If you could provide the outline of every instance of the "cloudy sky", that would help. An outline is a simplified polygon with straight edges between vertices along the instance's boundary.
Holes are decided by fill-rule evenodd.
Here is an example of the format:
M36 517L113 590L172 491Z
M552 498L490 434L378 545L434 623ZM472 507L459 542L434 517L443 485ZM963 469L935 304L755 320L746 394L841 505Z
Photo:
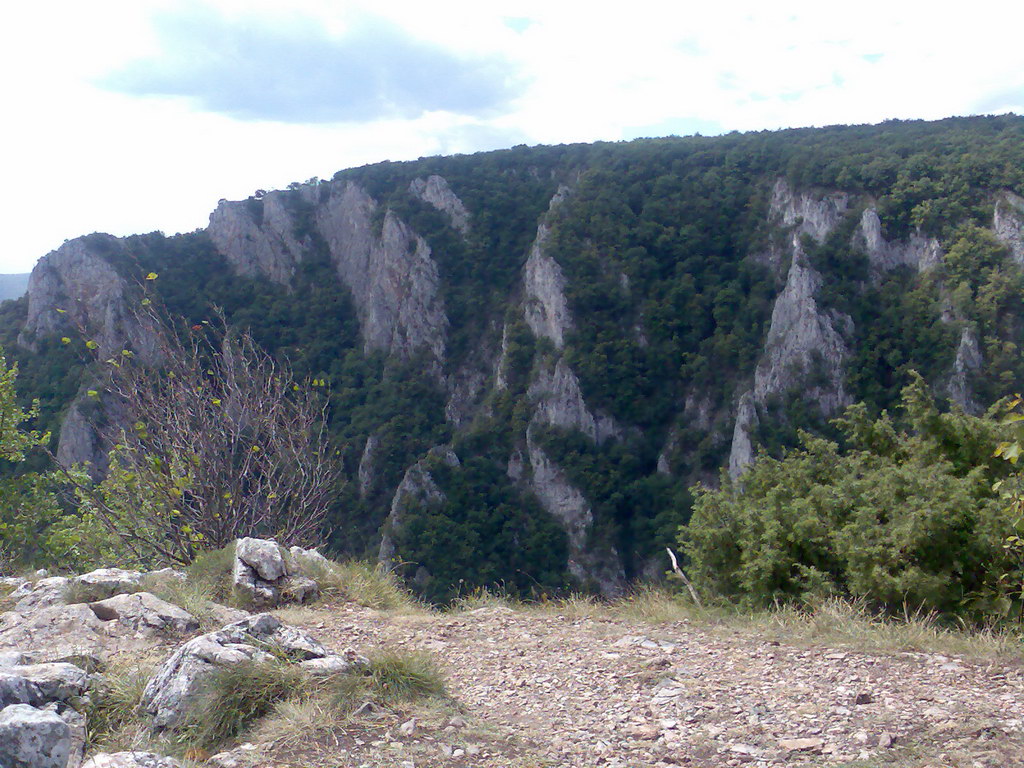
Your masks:
M605 4L572 0L286 0L38 0L4 4L0 14L0 83L3 93L0 273L28 271L39 257L80 233L185 232L204 226L215 203L366 163L513 146L834 124L1024 111L1024 2L1000 0L973 6L891 0L852 3L643 0Z

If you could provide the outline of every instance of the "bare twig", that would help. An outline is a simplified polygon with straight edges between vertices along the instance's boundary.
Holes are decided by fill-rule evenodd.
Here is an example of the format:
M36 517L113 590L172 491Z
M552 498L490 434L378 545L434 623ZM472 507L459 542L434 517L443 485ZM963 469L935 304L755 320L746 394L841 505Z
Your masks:
M688 591L694 603L699 607L703 607L702 602L691 582L679 566L675 555L670 548L666 548L670 559L673 571L682 580Z

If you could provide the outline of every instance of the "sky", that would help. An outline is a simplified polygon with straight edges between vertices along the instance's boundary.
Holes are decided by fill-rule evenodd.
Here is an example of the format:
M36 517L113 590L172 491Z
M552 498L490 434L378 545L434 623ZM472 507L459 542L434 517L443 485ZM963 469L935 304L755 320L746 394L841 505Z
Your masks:
M34 0L0 7L0 81L4 105L0 149L0 273L22 273L65 240L99 230L120 236L157 230L170 234L203 228L219 198L234 199L368 163L532 145L755 130L1024 111L1024 2L995 0L982 6L894 0L851 3L646 0L612 3L570 0L274 0Z

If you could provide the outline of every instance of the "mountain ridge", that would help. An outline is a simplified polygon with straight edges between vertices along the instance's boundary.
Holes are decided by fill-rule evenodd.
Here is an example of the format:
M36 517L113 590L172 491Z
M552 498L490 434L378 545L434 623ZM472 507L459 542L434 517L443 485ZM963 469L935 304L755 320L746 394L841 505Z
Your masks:
M1024 158L1019 158L1024 119L1001 117L529 149L369 166L218 206L207 229L188 236L79 237L39 262L30 283L18 345L37 352L76 325L95 335L102 350L145 349L144 333L125 318L135 281L152 269L170 310L197 322L207 301L227 306L229 320L252 326L264 344L332 383L336 431L352 481L340 496L332 541L342 551L375 551L383 535L427 595L441 599L457 584L507 583L519 593L574 584L617 595L631 578L658 572L656 554L687 518L689 484L714 481L720 467L738 476L760 447L778 448L799 428L827 429L826 420L856 399L887 408L907 369L920 368L937 393L974 412L1021 380L1021 369L1002 348L1021 342L1021 318L1011 295L980 304L995 288L978 283L956 294L945 258L995 247L1002 277L1019 282L1024 253ZM64 461L102 461L89 419L68 417L59 438ZM436 493L417 500L400 491L413 468L422 477L445 476ZM456 456L457 462L428 462L430 453Z

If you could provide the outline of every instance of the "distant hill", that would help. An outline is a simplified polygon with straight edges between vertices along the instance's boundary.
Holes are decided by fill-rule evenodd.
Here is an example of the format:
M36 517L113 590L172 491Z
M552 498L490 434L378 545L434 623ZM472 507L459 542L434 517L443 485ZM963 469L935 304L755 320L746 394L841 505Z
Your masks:
M0 274L0 301L19 298L25 294L27 290L30 273L24 273L22 274Z

